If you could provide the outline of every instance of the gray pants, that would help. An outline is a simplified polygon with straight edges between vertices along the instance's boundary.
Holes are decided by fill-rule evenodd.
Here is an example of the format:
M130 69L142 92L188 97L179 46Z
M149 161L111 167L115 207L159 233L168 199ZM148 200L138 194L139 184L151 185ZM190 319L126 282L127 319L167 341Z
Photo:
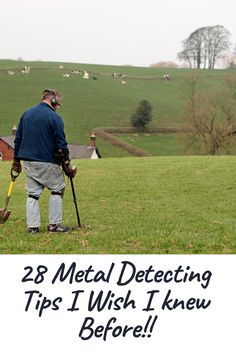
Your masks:
M26 219L28 228L39 227L41 223L40 220L40 209L38 200L45 187L52 193L49 199L49 224L57 224L62 222L62 198L65 186L65 182L64 175L59 165L51 163L32 161L24 161L24 169L26 176L26 188L28 195L26 203ZM60 193L58 194L52 194L54 193Z

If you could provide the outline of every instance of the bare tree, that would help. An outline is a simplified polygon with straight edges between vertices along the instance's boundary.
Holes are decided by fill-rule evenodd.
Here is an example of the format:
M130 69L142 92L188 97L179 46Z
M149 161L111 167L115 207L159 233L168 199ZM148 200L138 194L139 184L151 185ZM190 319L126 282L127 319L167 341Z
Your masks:
M179 52L177 56L177 58L181 61L189 62L188 63L190 68L192 68L192 62L193 56L192 51L190 47L186 42L186 41L187 40L183 41L183 45L184 47L183 51Z
M221 58L225 55L231 44L229 39L230 35L227 29L219 25L214 26L209 26L200 28L191 33L188 38L183 41L183 50L178 54L178 58L189 62L191 67L198 68L198 69L203 68L214 69L217 59Z
M185 109L185 115L188 127L189 127L187 135L188 141L188 147L197 147L199 153L214 155L221 149L223 149L228 153L232 144L235 143L236 133L236 76L228 76L225 81L226 84L223 90L217 91L200 92L197 88L198 77L195 71L188 81L188 87L189 99Z

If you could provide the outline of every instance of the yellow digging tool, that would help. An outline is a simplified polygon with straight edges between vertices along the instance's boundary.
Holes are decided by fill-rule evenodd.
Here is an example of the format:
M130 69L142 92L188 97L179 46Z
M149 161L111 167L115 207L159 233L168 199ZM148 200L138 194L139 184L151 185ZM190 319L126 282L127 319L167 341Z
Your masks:
M19 173L15 172L12 168L11 170L11 181L8 189L7 196L5 203L4 208L0 209L0 224L3 224L8 219L11 212L12 211L7 209L8 205L12 192L15 180L18 177Z

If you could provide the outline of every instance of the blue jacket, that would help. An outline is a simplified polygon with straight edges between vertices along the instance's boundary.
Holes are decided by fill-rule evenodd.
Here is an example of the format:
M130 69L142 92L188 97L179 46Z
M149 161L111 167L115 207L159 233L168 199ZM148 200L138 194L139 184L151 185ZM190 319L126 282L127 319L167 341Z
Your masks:
M16 136L14 142L14 157L23 160L47 162L55 163L55 153L60 149L68 151L67 141L65 140L64 125L62 119L47 103L41 102L41 103L31 108L24 113L21 118L16 132Z

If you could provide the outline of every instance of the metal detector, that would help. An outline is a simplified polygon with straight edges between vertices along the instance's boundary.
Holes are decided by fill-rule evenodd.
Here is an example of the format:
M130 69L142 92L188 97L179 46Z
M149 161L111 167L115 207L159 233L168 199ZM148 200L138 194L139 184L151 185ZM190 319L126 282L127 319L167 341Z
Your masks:
M71 177L69 177L72 191L74 206L75 204L75 209L77 218L78 226L79 227L81 228L82 226L80 220L80 218L78 208L76 196L74 187L73 178Z

